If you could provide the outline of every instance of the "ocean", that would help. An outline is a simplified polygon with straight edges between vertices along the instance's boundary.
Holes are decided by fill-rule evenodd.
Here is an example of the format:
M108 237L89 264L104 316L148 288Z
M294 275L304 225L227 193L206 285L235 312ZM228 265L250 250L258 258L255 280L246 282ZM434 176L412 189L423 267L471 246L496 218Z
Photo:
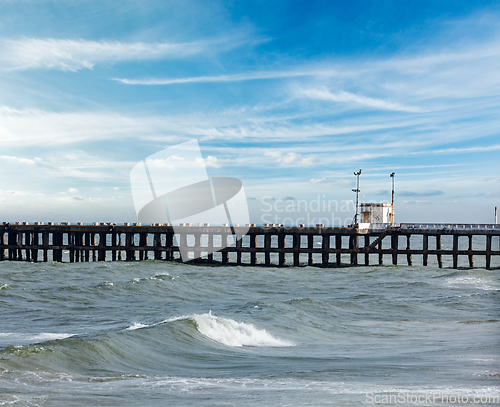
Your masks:
M414 266L370 266L331 268L309 267L286 267L216 266L148 260L140 262L56 263L0 262L0 406L349 406L372 405L499 405L500 387L500 283L497 269L460 269Z

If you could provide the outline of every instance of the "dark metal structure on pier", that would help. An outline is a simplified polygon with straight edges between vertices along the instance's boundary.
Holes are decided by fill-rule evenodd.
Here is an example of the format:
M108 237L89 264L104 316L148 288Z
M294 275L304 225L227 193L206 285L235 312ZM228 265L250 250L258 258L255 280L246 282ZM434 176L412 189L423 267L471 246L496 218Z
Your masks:
M3 223L0 232L0 260L76 262L156 259L169 261L180 260L181 251L191 253L193 257L202 257L201 261L218 262L223 264L277 266L293 266L312 265L328 267L382 264L390 258L390 264L414 264L417 255L417 263L426 266L431 263L443 268L443 255L451 257L453 268L459 268L459 256L467 261L465 267L475 267L474 258L481 255L481 267L492 268L492 256L500 256L500 225L442 224L381 224L365 229L350 227L285 227L278 225L253 226L243 228L224 226L190 226L176 227L176 234L172 226L158 225L145 226L138 224L131 225L101 224L85 225L26 223ZM228 247L218 250L224 239L230 239ZM443 249L442 239L447 239L447 243ZM244 236L240 230L249 230Z

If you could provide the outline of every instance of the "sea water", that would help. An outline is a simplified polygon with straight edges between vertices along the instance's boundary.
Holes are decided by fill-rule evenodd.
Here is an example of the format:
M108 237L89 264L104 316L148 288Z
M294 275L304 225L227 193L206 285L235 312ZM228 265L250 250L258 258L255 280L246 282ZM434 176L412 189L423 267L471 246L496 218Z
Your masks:
M330 268L308 267L289 267L213 266L149 260L140 262L56 263L0 262L0 405L25 406L290 406L428 405L498 405L500 373L500 283L497 269L439 269L434 266L369 266Z

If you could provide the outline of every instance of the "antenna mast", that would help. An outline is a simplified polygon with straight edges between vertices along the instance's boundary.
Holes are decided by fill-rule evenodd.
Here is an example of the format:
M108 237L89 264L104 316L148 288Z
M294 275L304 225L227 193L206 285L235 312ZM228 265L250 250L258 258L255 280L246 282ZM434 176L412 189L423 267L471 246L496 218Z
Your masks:
M358 222L359 206L359 191L360 193L359 184L359 177L361 173L361 168L358 172L354 172L354 174L357 178L357 185L356 189L351 190L354 192L356 192L356 212L354 220L354 225L357 226L358 226Z

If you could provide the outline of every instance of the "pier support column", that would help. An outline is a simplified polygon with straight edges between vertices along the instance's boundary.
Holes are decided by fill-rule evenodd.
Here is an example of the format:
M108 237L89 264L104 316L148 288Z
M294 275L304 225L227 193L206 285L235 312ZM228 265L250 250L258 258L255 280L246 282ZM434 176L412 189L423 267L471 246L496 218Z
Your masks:
M209 253L207 257L208 257L208 261L212 262L213 260L213 233L210 233L208 236L208 247Z
M441 268L443 267L442 263L441 244L441 235L437 234L439 235L436 235L436 247L437 255L438 267Z
M156 260L160 260L161 258L161 252L159 249L161 246L161 238L160 233L154 233L153 237L154 255L154 259Z
M428 240L429 236L426 234L424 234L423 237L423 266L427 266L428 260Z
M241 253L242 245L242 236L240 235L235 235L236 241L237 259L237 265L241 265L242 263L242 251Z
M117 233L113 231L111 237L111 246L113 247L112 252L112 261L116 261L117 257L117 248L116 250L117 244Z
M335 239L336 259L336 266L339 267L341 266L341 260L342 240L342 235L338 234L336 236L335 234Z
M145 259L145 254L146 238L145 233L140 233L139 236L139 260L141 261Z
M34 247L32 251L32 258L34 262L38 262L38 256L39 238L39 234L36 230L33 234L33 241L35 246ZM1 252L0 254L1 256Z
M357 265L358 263L358 258L357 260L358 255L359 239L357 234L351 234L349 238L349 245L351 260L351 265Z
M469 263L469 267L472 268L474 267L474 263L472 251L473 249L473 235L469 235L468 238L469 242L468 249L469 253L468 257Z
M17 240L18 250L17 259L18 261L22 261L23 260L22 251L21 247L23 243L23 236L22 232L17 232Z
M136 259L136 255L134 245L135 247L134 240L134 233L128 232L126 232L126 242L125 246L126 252L126 260L129 261L135 261Z
M329 261L329 254L330 240L330 236L328 235L324 235L323 233L322 238L322 264L324 267L328 267Z
M492 241L492 235L486 235L486 269L490 269L491 267L491 261Z
M301 235L294 233L293 238L293 263L295 267L298 267L300 263L300 245Z
M81 233L80 235L80 239L79 244L82 248L80 251L80 260L81 262L85 262L85 252L86 252L84 247L86 243L86 235L85 233Z
M174 258L174 234L171 230L171 232L167 232L166 237L165 248L167 249L166 254L166 258L164 258L168 261L172 261ZM211 233L210 238L211 240L212 238L212 246L213 244L213 236Z
M271 239L271 235L268 233L266 233L264 238L265 242L264 246L265 248L265 264L266 266L270 266L271 262L270 261L270 257Z
M90 232L86 232L84 235L84 242L83 240L84 250L85 262L89 262L90 260L90 254L91 238L91 234Z
M122 240L122 235L120 232L118 235L118 240L117 244L119 248L118 251L118 255L117 257L120 262L122 259L122 245L123 247Z
M96 253L94 248L96 244L96 238L95 233L89 232L87 240L87 244L89 248L88 251L89 256L89 260L96 261Z
M54 232L53 235L53 246L57 246L58 247L62 246L63 236L61 232ZM53 261L60 262L62 262L62 249L58 248L57 249L53 249Z
M26 261L30 261L31 259L31 252L29 248L31 245L32 244L31 239L31 235L29 232L25 232L24 234L25 248L25 257Z
M284 232L280 232L278 235L278 239L279 259L279 266L283 266L285 263L285 253L283 249L286 247L286 243L285 236Z
M181 257L182 260L184 261L188 260L189 253L188 249L187 240L187 234L181 232L179 235L179 253ZM222 241L224 241L224 239L228 239L226 235L222 235L224 236L221 236ZM224 264L224 253L223 255L223 259L222 260Z
M106 249L107 243L106 239L107 235L106 232L99 232L99 244L98 257L98 261L105 261L106 253Z
M8 257L10 261L14 261L17 260L17 251L14 247L13 249L12 246L17 246L17 233L12 231L8 231L8 244L10 247L8 250Z
M406 249L408 251L407 254L407 262L408 266L412 266L412 256L411 252L408 252L411 250L410 243L411 239L411 235L406 235L407 240L407 244Z
M456 269L458 268L458 237L460 237L456 234L454 234L453 237L453 256L452 254L453 260L453 268Z
M48 255L49 237L49 232L42 232L43 250L43 262L47 262L48 260Z
M222 237L222 246L225 248L221 250L222 259L222 263L227 265L229 256L228 253L227 248L229 247L229 243L228 241L229 235L227 234L223 234Z
M364 262L365 266L369 266L369 251L370 241L370 237L369 235L365 235L364 238L364 246L366 251L365 252L365 256Z
M75 261L75 250L73 246L74 246L74 234L73 232L69 232L68 235L68 243L70 247L69 251L69 255L70 263L76 262Z
M314 247L314 236L312 235L308 235L308 264L309 266L313 265L313 251L312 251Z
M257 237L255 234L251 234L249 235L250 239L250 248L252 249L256 249L257 245ZM250 255L250 259L251 265L255 265L256 263L256 254L258 254L254 251L251 251Z
M194 233L193 236L194 240L193 253L193 258L196 259L200 256L201 252L201 238L202 238L201 234L197 233Z
M75 246L80 247L82 246L82 233L80 232L75 232L74 236L74 240ZM81 249L77 248L75 250L75 262L80 262L81 254Z
M0 232L0 261L3 261L5 258L5 247L4 249L5 243L5 232L1 231L3 232Z
M391 240L392 258L392 263L393 265L397 265L398 263L398 252L399 236L398 232L394 232L391 236Z

